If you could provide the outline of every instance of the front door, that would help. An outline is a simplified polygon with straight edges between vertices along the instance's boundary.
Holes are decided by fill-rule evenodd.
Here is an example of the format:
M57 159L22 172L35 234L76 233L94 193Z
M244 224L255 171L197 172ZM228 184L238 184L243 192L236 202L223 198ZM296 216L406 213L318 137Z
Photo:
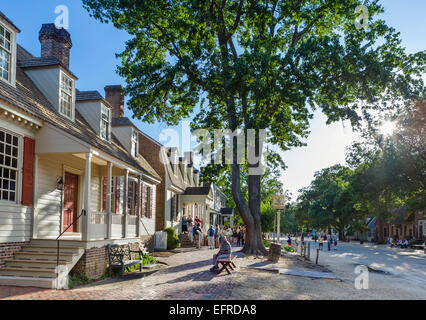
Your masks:
M77 217L77 208L78 186L78 176L67 172L65 174L64 203L64 210L63 217L64 215L63 224L63 231L67 229L73 222ZM66 231L68 232L77 232L77 227L76 223Z

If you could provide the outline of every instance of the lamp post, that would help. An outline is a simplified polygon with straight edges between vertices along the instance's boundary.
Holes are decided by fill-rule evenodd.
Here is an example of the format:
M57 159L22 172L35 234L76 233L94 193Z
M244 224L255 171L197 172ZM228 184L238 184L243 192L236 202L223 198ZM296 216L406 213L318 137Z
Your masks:
M284 210L285 213L285 195L275 195L272 207L277 210L277 233L277 242L280 243L280 211L278 210Z

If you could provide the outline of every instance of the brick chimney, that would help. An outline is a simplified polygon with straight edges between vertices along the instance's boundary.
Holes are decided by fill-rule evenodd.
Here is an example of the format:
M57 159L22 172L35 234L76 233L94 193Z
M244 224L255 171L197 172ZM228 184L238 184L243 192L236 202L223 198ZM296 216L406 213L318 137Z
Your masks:
M110 85L112 86L107 86L103 89L105 89L105 98L112 106L113 107L112 112L112 116L113 118L117 118L124 117L124 94L123 87L120 85Z
M64 29L57 29L54 23L49 24L43 24L41 29L39 33L39 38L41 45L41 57L55 57L67 68L69 68L70 60L70 50L72 47L72 43L70 35L68 31Z

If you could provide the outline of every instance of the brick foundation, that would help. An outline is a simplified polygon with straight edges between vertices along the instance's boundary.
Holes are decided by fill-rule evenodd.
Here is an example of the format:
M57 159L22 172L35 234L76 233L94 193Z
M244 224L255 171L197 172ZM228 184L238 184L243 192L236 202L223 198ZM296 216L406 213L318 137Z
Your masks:
M13 257L14 253L20 251L23 245L30 243L28 242L16 242L12 243L0 243L0 267L4 266L6 260L14 258Z
M96 248L87 249L81 258L72 270L72 273L82 273L91 278L97 279L101 277L105 272L108 268L109 261L108 260L108 254L107 245L99 248L95 247ZM154 236L142 236L141 241L145 246L149 252L154 252Z
M72 273L82 273L86 275L90 278L94 278L96 279L101 277L104 273L108 265L108 261L107 248L105 245L104 247L87 249L81 258L72 270Z

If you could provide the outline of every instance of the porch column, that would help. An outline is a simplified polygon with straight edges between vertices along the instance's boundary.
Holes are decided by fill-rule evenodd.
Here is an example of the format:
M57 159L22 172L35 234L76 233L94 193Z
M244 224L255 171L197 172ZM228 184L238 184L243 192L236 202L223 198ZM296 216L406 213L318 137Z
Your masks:
M111 183L112 179L112 168L113 166L111 162L108 162L107 167L107 182L106 203L106 212L108 216L107 236L108 240L112 238L112 221L111 200L111 191L112 187Z
M127 238L128 232L128 215L127 211L128 203L128 184L129 176L129 172L126 168L125 173L124 180L124 184L123 197L124 197L123 202L123 206L124 226L124 238Z
M92 155L89 151L87 154L86 152L86 166L85 170L84 191L84 209L86 212L86 216L83 216L82 233L82 240L87 241L90 239L90 228L91 214L90 209L91 187L91 163Z
M141 235L141 223L140 218L141 220L142 200L141 202L142 196L142 175L139 175L138 178L137 197L137 237L140 237Z

